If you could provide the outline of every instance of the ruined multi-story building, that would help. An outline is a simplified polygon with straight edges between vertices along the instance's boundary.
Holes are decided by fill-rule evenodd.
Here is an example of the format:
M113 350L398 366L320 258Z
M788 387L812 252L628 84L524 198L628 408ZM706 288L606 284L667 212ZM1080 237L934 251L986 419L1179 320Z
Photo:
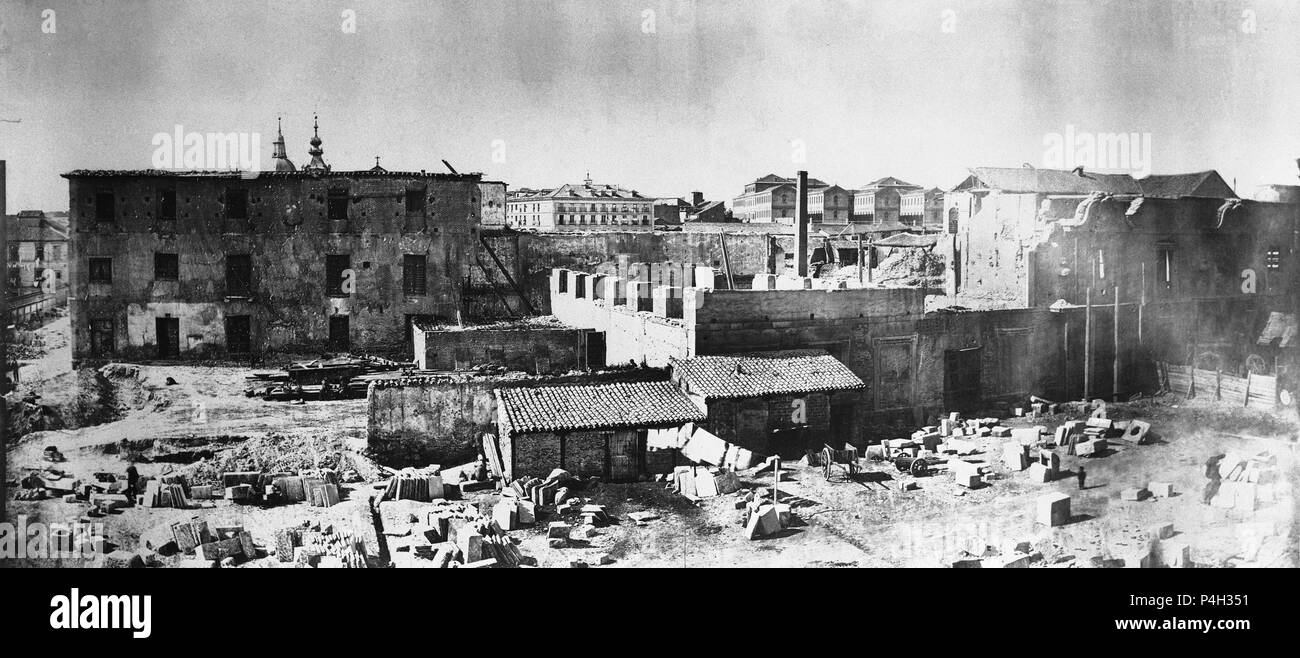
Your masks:
M319 134L311 138L310 163L299 169L287 158L282 134L275 142L275 170L254 172L77 170L69 173L71 250L69 257L73 359L77 364L108 359L167 359L357 351L409 357L413 320L455 320L461 311L461 292L480 225L481 199L480 175L387 171L379 166L361 171L336 171L324 162Z
M1071 323L1069 352L1076 360L1065 365L1072 392L1106 396L1117 383L1135 382L1152 358L1234 372L1248 368L1257 374L1273 374L1288 356L1260 336L1275 314L1294 316L1298 277L1296 229L1300 224L1300 203L1241 199L1215 172L1133 178L1127 175L1023 168L978 168L947 195L948 214L958 224L959 232L944 244L950 264L949 292L963 306L1014 308L1052 307Z
M26 210L6 218L6 275L11 289L17 293L38 290L54 296L60 301L65 300L67 296L68 219L65 213L48 213L37 210Z

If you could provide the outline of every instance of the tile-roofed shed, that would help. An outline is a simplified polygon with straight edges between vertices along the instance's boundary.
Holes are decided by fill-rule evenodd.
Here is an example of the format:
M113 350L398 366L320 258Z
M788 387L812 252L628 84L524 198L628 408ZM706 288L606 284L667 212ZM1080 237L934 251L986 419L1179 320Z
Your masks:
M666 427L705 420L706 414L672 382L637 382L607 384L497 389L496 395L503 412L502 417L508 427L499 428L503 434Z
M828 354L788 356L747 355L743 356L703 356L673 361L673 379L684 383L687 392L709 399L742 398L858 389L865 388L864 382L839 360Z

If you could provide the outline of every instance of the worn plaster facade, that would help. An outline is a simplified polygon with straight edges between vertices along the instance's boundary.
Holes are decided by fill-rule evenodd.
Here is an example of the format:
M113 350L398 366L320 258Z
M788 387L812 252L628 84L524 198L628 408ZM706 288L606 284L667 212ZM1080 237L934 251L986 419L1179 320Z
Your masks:
M409 358L409 324L416 319L455 320L461 309L460 290L480 225L480 176L382 171L175 172L149 171L75 171L64 175L69 181L71 248L69 267L74 362L82 363L114 359L179 359L255 355L271 352L306 353L361 351Z

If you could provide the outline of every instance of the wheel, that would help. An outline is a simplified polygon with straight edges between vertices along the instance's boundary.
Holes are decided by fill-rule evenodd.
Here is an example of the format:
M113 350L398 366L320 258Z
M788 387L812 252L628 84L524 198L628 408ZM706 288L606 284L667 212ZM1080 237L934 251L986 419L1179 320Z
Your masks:
M910 471L913 476L922 477L928 472L928 467L924 459L915 459L911 465Z

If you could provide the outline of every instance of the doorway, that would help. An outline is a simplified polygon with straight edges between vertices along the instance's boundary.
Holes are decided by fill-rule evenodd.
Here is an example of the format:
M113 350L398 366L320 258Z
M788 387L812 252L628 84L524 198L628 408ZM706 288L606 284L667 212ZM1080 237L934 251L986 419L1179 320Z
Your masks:
M349 316L345 315L335 315L329 317L329 330L328 347L330 351L339 352L346 352L350 350Z
M157 355L159 359L174 359L179 357L179 318L156 318Z
M945 351L945 402L946 408L957 411L970 411L978 408L982 397L980 384L982 347L968 348Z

